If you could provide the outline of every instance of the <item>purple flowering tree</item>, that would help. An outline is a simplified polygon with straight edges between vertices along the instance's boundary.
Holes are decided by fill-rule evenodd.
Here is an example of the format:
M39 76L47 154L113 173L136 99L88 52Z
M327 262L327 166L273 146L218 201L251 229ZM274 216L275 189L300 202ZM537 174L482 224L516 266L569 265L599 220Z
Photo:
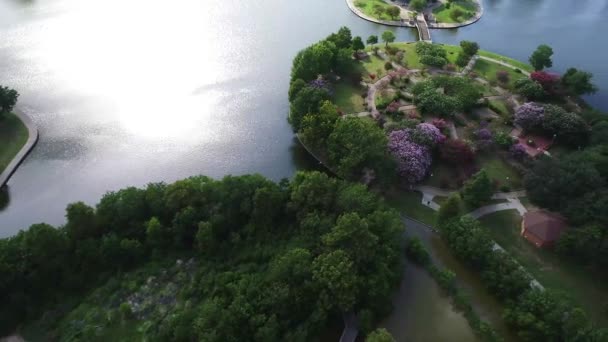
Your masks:
M427 146L432 148L438 144L442 143L446 138L441 132L439 128L432 124L428 123L421 123L417 125L415 130L412 134L411 140L419 144Z
M515 124L521 127L526 130L533 130L537 129L542 126L543 121L544 117L544 108L536 103L530 102L524 104L517 109L515 113Z
M520 143L516 143L518 144L511 145L510 152L513 158L517 160L523 160L527 155L526 149L525 146Z
M411 131L409 130L401 130L391 132L388 145L389 152L395 157L397 161L399 174L405 178L408 182L413 183L419 182L424 178L428 171L432 161L430 152L428 148L410 141Z
M493 142L493 135L491 131L487 128L481 128L475 132L476 142L478 149L482 150L486 150L490 148Z
M326 90L329 95L333 95L333 89L330 82L326 80L321 77L318 78L309 82L309 86L313 88Z

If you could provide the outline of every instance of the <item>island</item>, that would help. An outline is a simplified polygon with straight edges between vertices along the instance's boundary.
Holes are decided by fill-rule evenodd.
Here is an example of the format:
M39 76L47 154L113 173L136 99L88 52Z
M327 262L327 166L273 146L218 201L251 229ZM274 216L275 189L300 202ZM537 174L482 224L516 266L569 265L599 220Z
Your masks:
M38 138L38 130L28 116L15 108L19 95L17 91L4 86L0 86L0 189L2 189L36 143Z
M422 41L398 43L390 30L380 36L354 37L346 27L302 51L294 58L289 95L291 105L289 120L299 140L330 172L342 178L356 180L381 193L406 216L426 224L428 228L438 232L454 254L478 272L488 291L505 304L504 322L522 339L545 340L577 333L606 334L594 326L605 322L605 317L593 302L598 292L590 274L581 275L568 264L585 259L586 266L595 270L603 265L583 253L584 241L592 236L598 236L598 243L590 254L599 257L605 247L606 231L588 226L603 225L601 210L606 207L606 185L604 176L606 117L586 105L579 96L596 91L590 73L574 68L561 75L544 70L552 66L553 49L543 44L530 54L529 64L482 50L476 42L462 41L458 47ZM579 321L573 331L565 331L567 324L562 316L551 318L550 312L568 312ZM553 276L538 259L550 252L553 266L564 272L560 277ZM577 285L571 301L546 289L571 291L557 279ZM486 329L471 319L472 327L484 340ZM543 314L530 322L521 318L533 312ZM420 242L412 242L413 256L419 256ZM606 287L599 295L606 304ZM538 250L549 245L555 249ZM549 325L556 329L538 329Z

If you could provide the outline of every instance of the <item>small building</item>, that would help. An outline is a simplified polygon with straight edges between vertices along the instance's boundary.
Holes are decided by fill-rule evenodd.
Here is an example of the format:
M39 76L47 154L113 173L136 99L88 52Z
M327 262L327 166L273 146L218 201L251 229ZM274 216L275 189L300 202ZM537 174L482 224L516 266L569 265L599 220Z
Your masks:
M521 231L521 236L522 236L537 247L540 248L552 247L566 228L566 221L561 215L544 210L528 211L523 217Z

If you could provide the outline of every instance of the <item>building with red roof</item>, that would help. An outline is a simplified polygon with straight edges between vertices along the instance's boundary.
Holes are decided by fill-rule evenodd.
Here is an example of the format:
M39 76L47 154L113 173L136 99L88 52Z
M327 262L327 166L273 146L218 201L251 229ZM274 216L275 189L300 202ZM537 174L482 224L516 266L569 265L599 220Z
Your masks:
M521 231L521 235L533 244L539 248L552 247L566 228L567 228L565 219L561 215L544 210L526 212L523 217Z

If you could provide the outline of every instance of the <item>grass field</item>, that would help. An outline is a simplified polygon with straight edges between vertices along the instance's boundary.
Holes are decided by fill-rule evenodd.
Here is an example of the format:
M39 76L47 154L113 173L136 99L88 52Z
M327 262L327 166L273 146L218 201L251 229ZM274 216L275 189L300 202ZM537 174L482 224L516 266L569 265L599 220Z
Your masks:
M364 99L361 95L364 90L362 87L358 87L343 81L335 84L334 102L341 110L347 114L358 113L365 111Z
M473 69L478 75L492 82L497 82L496 73L499 71L506 71L509 75L509 80L508 87L511 88L516 80L523 78L528 78L524 75L522 73L518 73L513 69L482 59L478 59Z
M505 115L510 115L511 113L506 104L503 100L491 100L489 102L493 108L491 109L496 109L498 112L498 114Z
M472 1L468 0L461 1L454 1L448 9L445 4L443 4L433 10L433 14L439 23L458 23L463 22L471 18L474 14L476 10L476 6ZM464 13L458 17L457 17L455 21L452 17L452 12L458 8Z
M363 60L359 64L358 62L357 66L362 69L358 70L365 76L367 76L370 74L374 74L378 77L376 79L383 77L387 72L384 67L387 61L379 57L374 55L373 52L369 52L369 57ZM366 50L371 51L371 47Z
M608 302L608 282L603 281L601 274L593 271L574 263L561 259L553 251L538 249L520 236L520 229L521 217L513 210L493 213L480 219L496 242L504 248L524 266L541 284L547 288L558 291L564 296L584 308L596 322L603 324L608 323L608 319L604 313L605 306Z
M2 172L27 141L28 137L28 132L26 127L16 115L9 113L9 114L0 119L0 172Z
M392 6L388 4L382 0L355 0L355 6L359 9L365 14L371 17L382 20L399 20L399 18L393 18L386 14L386 9ZM379 6L384 9L383 13L379 16L374 10L375 6Z
M492 181L498 181L500 185L508 185L513 190L518 190L522 188L522 182L521 175L512 167L498 156L497 155L486 155L479 155L477 159L479 168L484 168Z
M479 50L478 54L482 56L483 56L495 59L512 65L515 67L525 71L530 72L534 71L532 66L524 62L501 55L491 52L483 50Z
M418 192L396 191L385 196L388 204L406 215L429 225L436 225L436 212L433 210L425 206L421 203L422 199L422 194Z

